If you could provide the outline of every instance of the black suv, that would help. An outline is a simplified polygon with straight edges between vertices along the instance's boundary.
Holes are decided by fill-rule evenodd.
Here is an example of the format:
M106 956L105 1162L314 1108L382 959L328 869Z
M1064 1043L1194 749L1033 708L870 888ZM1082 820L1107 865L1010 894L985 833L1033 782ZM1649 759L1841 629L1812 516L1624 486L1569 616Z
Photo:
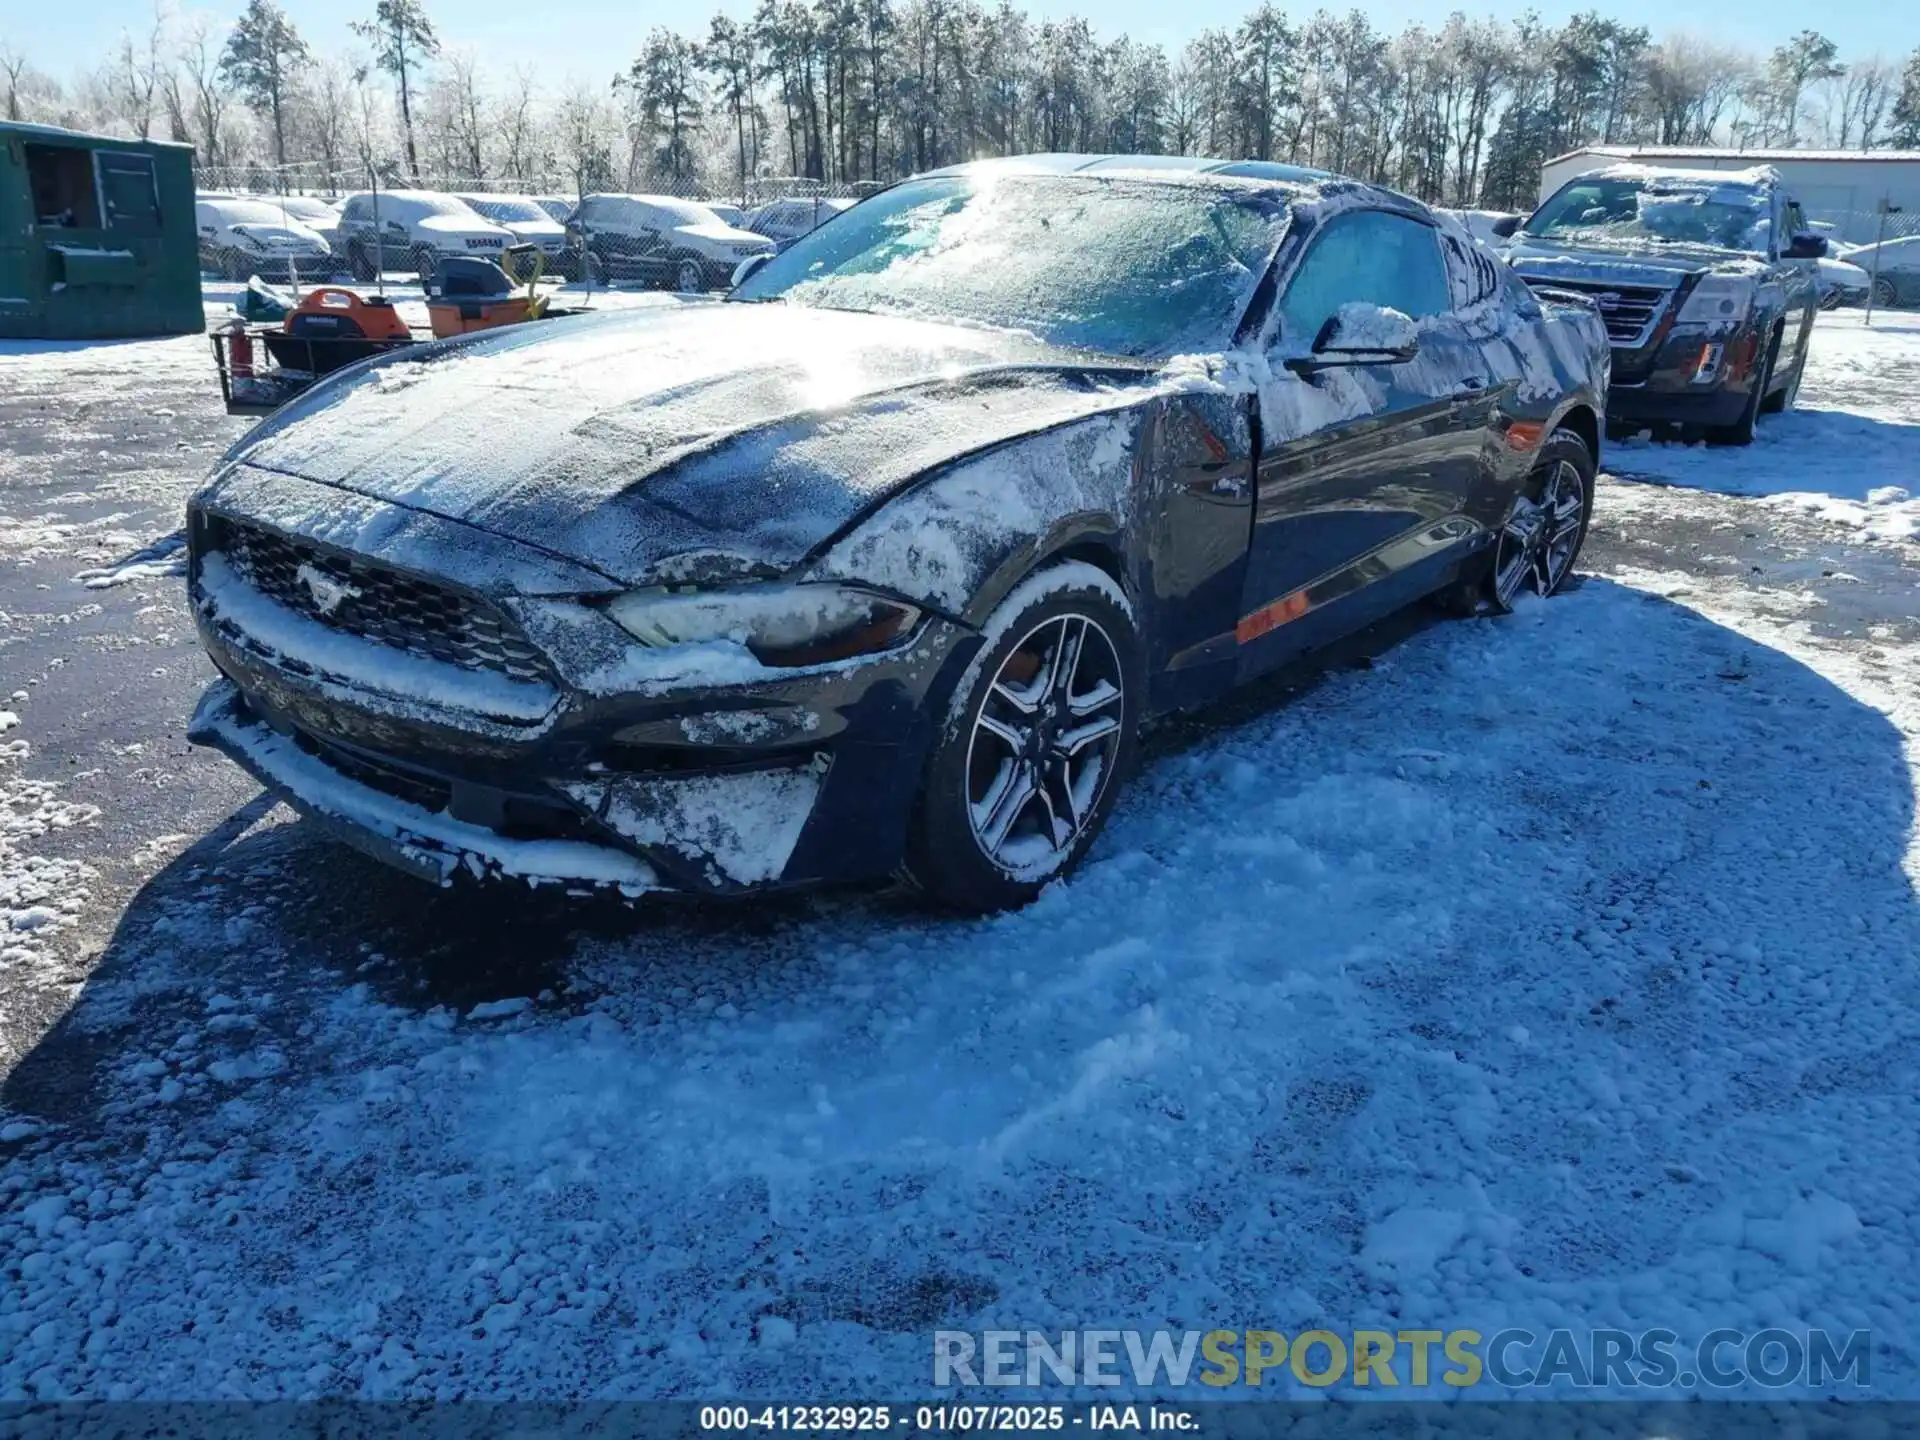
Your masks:
M1797 396L1819 300L1816 262L1827 250L1771 167L1708 172L1623 164L1581 175L1558 190L1528 218L1500 221L1494 231L1511 242L1505 258L1532 287L1584 294L1600 309L1612 347L1612 373L1607 412L1610 427L1620 432L1669 423L1716 443L1749 444L1759 415L1789 410Z

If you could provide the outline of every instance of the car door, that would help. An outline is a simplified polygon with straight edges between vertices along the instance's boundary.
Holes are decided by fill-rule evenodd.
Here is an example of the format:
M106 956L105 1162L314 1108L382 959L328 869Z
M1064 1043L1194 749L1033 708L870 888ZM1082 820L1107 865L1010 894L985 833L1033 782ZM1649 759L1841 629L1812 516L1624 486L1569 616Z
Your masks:
M1794 237L1812 233L1800 203L1787 197L1782 204L1782 221L1777 242L1785 273L1783 284L1785 299L1783 339L1777 369L1782 376L1788 373L1789 366L1803 366L1810 343L1812 329L1819 310L1820 287L1817 258L1795 259L1783 258Z
M669 217L652 205L636 202L634 206L632 245L636 276L644 282L660 282L669 272L667 257L668 242L666 237L672 223Z
M1385 209L1340 212L1315 229L1283 285L1268 377L1260 388L1260 455L1242 615L1238 630L1244 675L1257 672L1390 612L1435 584L1475 528L1462 513L1485 480L1494 387L1480 347L1458 329L1436 227L1411 215ZM1357 302L1395 309L1420 323L1419 351L1410 359L1321 364L1312 347L1341 306Z

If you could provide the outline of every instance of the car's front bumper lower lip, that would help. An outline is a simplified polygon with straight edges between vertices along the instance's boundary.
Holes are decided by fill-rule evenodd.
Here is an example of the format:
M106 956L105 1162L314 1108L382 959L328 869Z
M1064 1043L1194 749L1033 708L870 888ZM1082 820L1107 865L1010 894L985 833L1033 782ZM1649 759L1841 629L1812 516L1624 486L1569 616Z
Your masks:
M417 877L445 886L464 873L475 878L517 877L533 884L556 883L571 889L611 889L630 896L665 887L654 869L638 856L620 848L578 840L514 840L489 829L407 801L350 778L307 751L253 710L233 682L222 678L205 691L187 728L189 741L217 749L336 840Z

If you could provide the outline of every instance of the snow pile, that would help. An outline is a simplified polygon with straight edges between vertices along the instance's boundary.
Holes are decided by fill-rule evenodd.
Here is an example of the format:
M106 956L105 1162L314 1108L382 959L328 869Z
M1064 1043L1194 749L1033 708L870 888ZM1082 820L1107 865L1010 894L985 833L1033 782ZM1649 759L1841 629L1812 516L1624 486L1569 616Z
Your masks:
M1912 398L1920 389L1920 316L1877 314L1870 329L1858 313L1823 314L1814 326L1806 378L1793 413L1763 418L1751 447L1727 449L1653 442L1644 436L1606 447L1605 468L1618 478L1688 486L1733 495L1765 497L1766 503L1827 520L1881 541L1920 541L1920 422Z
M26 778L21 770L32 754L27 740L0 741L0 1017L8 1010L8 990L42 982L29 974L48 960L47 942L56 934L74 924L88 898L86 887L94 872L82 862L30 853L29 844L55 831L91 823L100 815L96 807L62 801L53 782ZM0 735L17 728L20 719L14 711L0 711Z

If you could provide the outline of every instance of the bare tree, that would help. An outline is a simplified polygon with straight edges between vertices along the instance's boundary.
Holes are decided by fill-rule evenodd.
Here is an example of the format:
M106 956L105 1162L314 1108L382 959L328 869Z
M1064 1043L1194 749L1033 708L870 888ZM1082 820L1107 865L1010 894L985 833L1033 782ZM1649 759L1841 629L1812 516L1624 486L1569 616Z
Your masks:
M124 121L141 140L150 139L156 95L167 67L163 52L167 29L164 15L156 5L153 22L143 41L137 43L131 34L123 31L110 70L110 85Z

